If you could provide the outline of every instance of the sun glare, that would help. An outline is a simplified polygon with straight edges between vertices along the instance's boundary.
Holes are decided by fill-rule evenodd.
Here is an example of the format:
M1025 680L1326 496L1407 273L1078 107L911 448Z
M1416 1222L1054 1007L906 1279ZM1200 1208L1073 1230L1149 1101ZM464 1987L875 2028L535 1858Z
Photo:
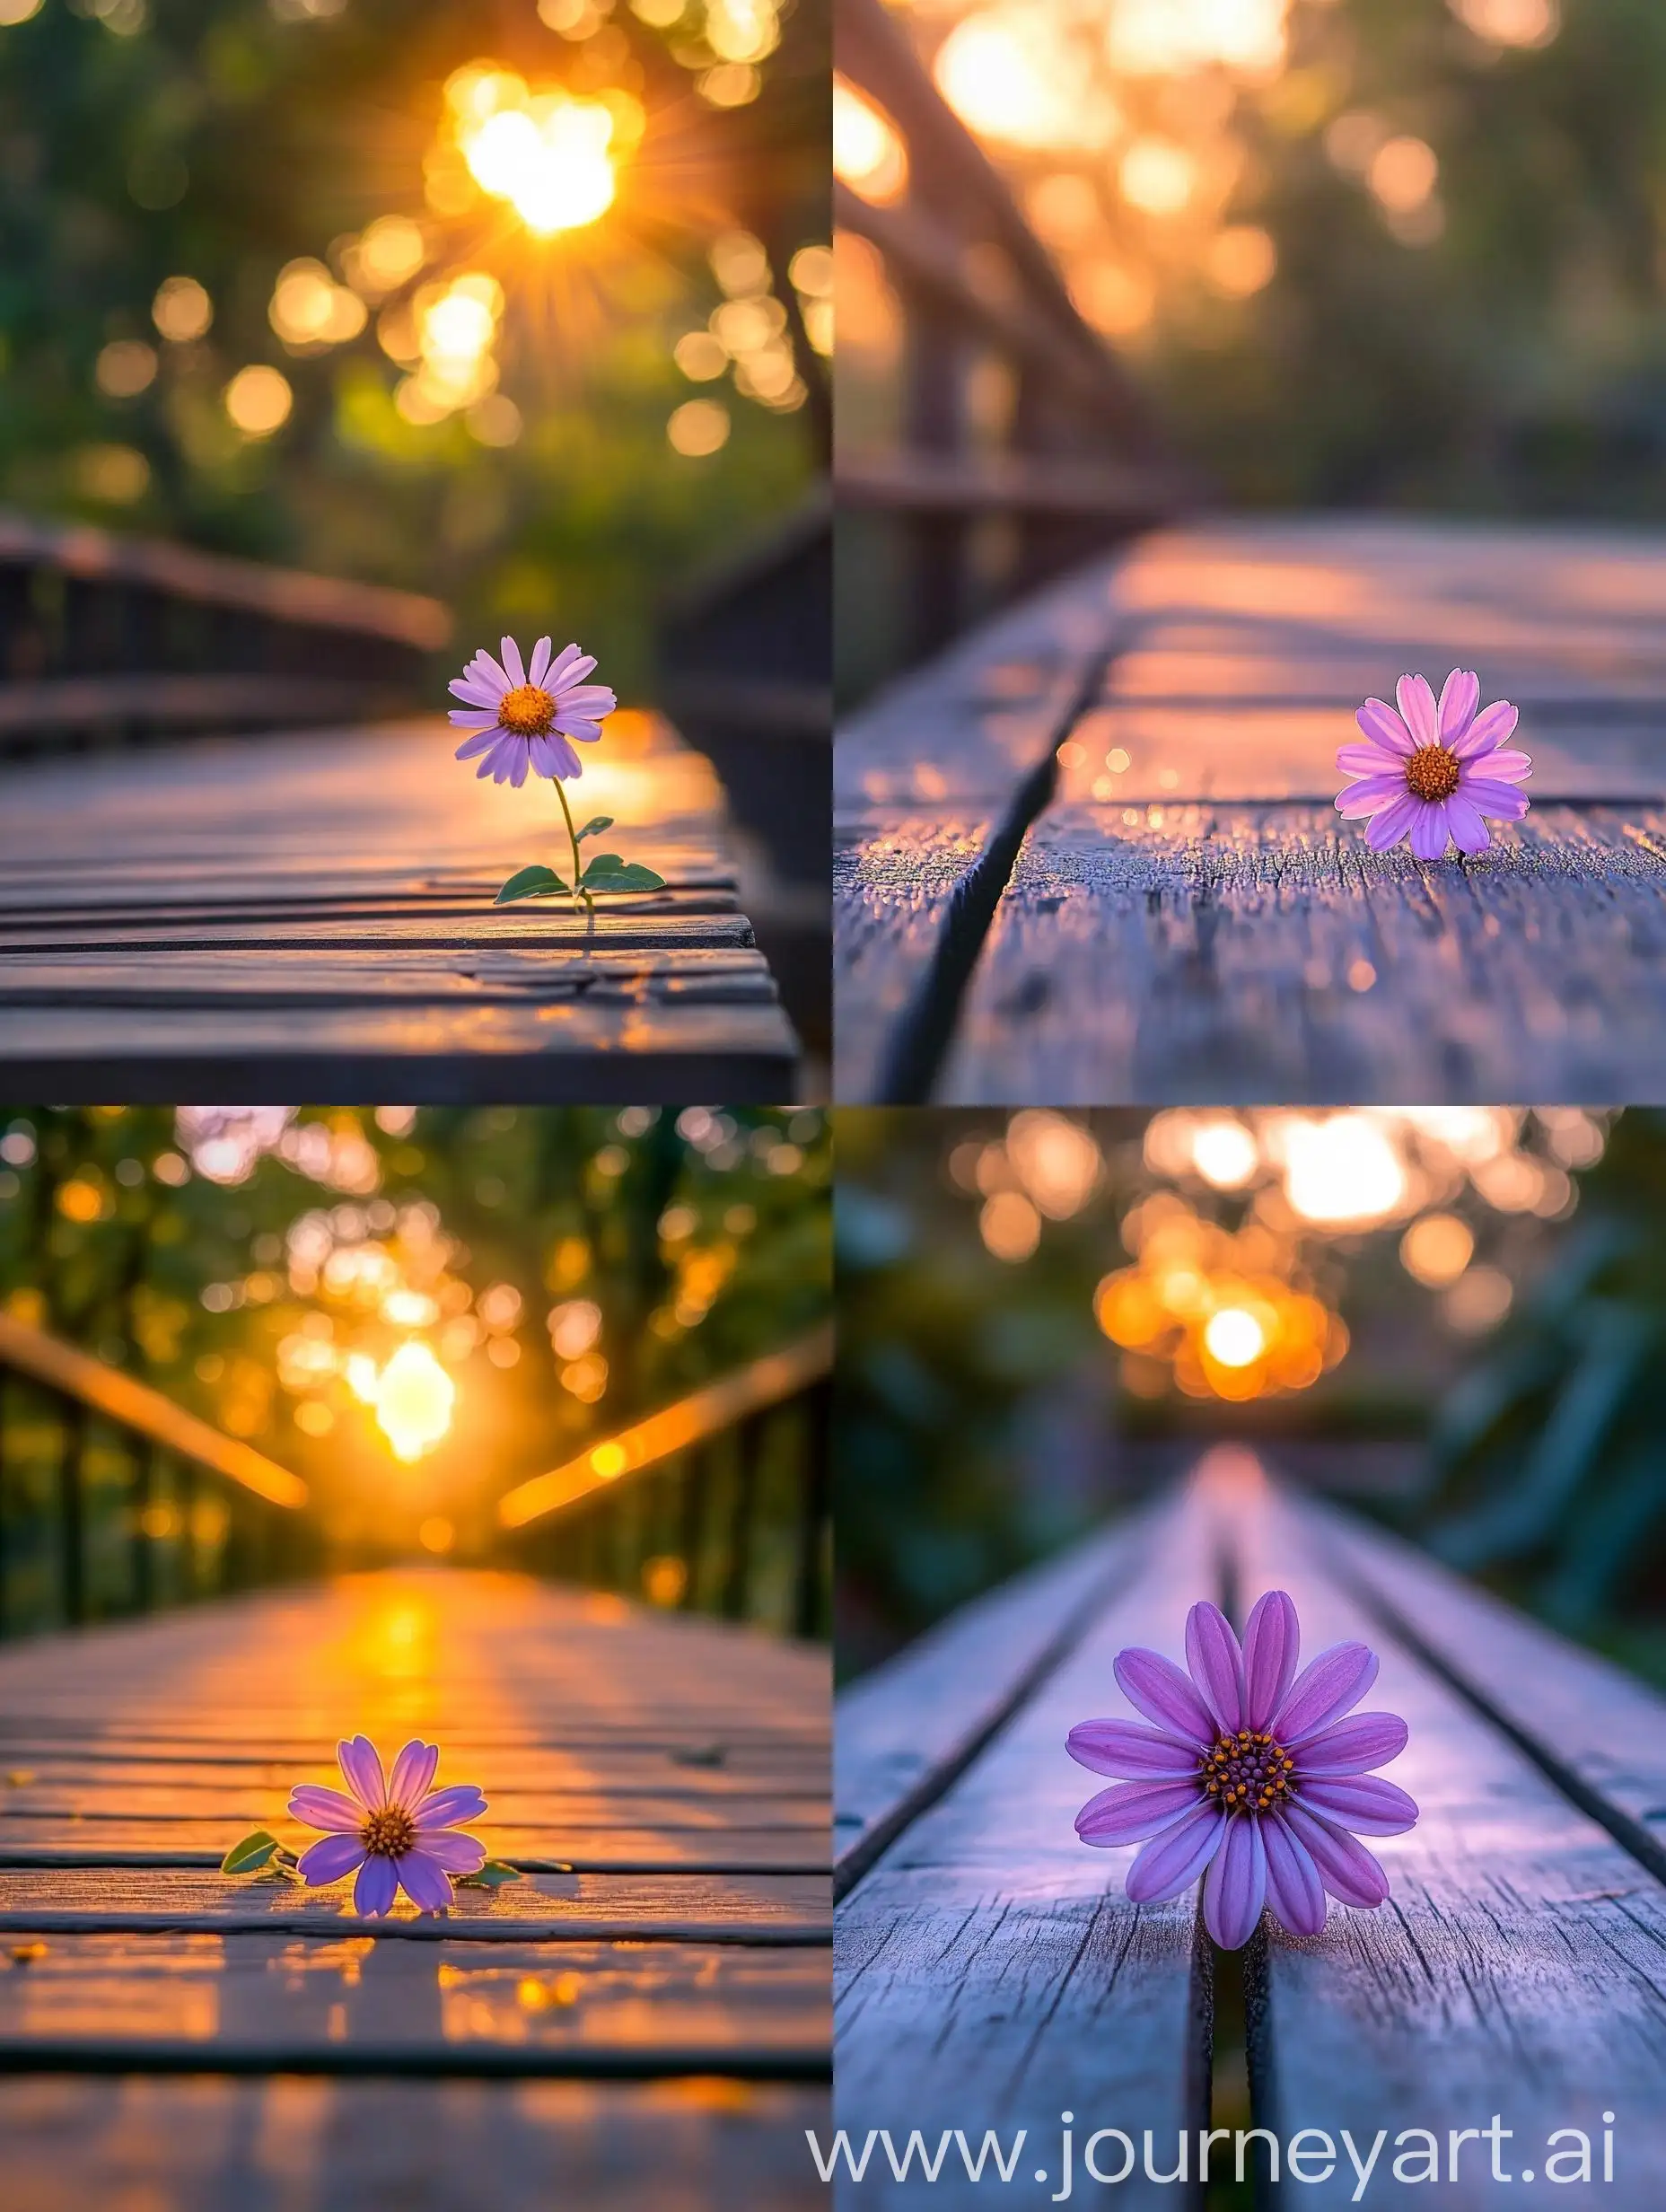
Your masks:
M455 1382L426 1345L417 1340L408 1340L393 1354L376 1379L373 1402L377 1421L400 1462L411 1463L434 1449L451 1430L457 1394Z

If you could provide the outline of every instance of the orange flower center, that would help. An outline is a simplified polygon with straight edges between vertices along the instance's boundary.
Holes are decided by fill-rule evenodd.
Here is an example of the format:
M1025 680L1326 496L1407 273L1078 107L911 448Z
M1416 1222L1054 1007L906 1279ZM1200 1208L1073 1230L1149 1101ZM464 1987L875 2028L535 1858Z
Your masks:
M551 695L540 687L526 683L508 691L500 701L498 714L500 726L514 734L528 738L547 734L554 720L557 704Z
M1293 1760L1267 1732L1241 1731L1233 1734L1222 1734L1201 1760L1200 1769L1206 1795L1231 1813L1266 1812L1288 1795L1293 1781Z
M412 1816L400 1805L388 1805L369 1813L360 1831L360 1839L369 1854L392 1858L403 1856L410 1851L415 1842L416 1830Z
M1460 777L1460 766L1454 753L1439 744L1427 744L1416 749L1407 763L1405 772L1407 787L1414 795L1426 802L1439 802L1450 797L1458 788Z

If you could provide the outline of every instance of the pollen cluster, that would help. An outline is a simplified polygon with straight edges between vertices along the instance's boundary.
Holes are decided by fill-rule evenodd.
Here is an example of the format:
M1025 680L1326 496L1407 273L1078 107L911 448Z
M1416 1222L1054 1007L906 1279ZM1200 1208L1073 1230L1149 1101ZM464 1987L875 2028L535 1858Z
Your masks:
M1200 1762L1206 1794L1230 1813L1267 1811L1290 1794L1294 1760L1268 1733L1244 1731L1220 1736Z
M370 1855L396 1858L403 1856L413 1848L416 1837L415 1824L409 1813L399 1805L387 1805L369 1813L360 1831L360 1839Z
M498 719L501 727L515 735L526 738L547 735L554 721L556 704L550 693L539 686L524 684L507 691L498 704Z
M1438 802L1449 798L1457 791L1460 778L1460 766L1455 754L1441 744L1426 744L1415 750L1405 766L1407 786L1416 798L1427 802Z

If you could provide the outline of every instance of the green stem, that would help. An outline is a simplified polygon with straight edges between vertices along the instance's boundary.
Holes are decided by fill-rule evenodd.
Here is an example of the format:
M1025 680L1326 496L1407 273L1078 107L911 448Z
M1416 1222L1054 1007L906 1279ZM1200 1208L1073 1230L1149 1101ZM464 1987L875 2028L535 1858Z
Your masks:
M558 777L554 780L568 832L573 863L573 893L575 905L582 900L587 908L593 903L589 893L582 891L579 881L582 872L582 866L577 837L572 814L565 792L564 783Z

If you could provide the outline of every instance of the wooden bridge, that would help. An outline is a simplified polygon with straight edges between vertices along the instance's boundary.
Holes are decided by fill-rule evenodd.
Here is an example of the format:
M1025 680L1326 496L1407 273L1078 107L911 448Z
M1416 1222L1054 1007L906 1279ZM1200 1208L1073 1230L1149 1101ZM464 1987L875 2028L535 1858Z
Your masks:
M914 2128L934 2152L941 2130L1028 2132L1013 2199L1040 2204L1061 2187L1061 2113L1074 2114L1077 2158L1092 2129L1150 2130L1158 2175L1174 2172L1179 2130L1193 2151L1185 2185L1152 2186L1140 2165L1118 2201L1200 2205L1198 2130L1226 2129L1210 2171L1231 2203L1237 2130L1323 2130L1338 2170L1326 2178L1322 2153L1269 2201L1332 2208L1356 2201L1340 2129L1363 2150L1388 2131L1372 2196L1390 2190L1400 2130L1433 2130L1442 2167L1430 2203L1465 2208L1499 2201L1488 2143L1450 2136L1504 2122L1504 2170L1526 2202L1542 2201L1550 2131L1584 2130L1600 2181L1605 2127L1614 2134L1614 2177L1569 2198L1649 2212L1666 2193L1666 2131L1659 2095L1666 2044L1666 1705L1635 1682L1337 1510L1278 1490L1249 1453L1229 1446L1209 1455L1185 1492L972 1605L841 1698L836 1729L836 2119L859 2150L868 2130L890 2129L899 2153ZM1332 1907L1322 1936L1298 1941L1267 1922L1241 1954L1215 1953L1201 1932L1195 1891L1162 1906L1131 1906L1122 1890L1133 1849L1084 1849L1072 1821L1095 1784L1064 1750L1074 1722L1127 1710L1110 1672L1118 1650L1137 1644L1178 1655L1188 1606L1213 1595L1238 1622L1267 1587L1293 1594L1307 1656L1341 1638L1363 1638L1382 1661L1370 1704L1407 1719L1411 1742L1391 1771L1422 1809L1412 1832L1372 1844L1393 1883L1390 1900L1372 1914ZM876 2146L861 2200L954 2208L983 2201L951 2148L936 2183L897 2182ZM1254 2143L1249 2162L1266 2187L1267 2146ZM1100 2146L1106 2173L1122 2160L1114 2140ZM1098 2194L1077 2163L1075 2197Z
M825 2126L830 2030L828 1900L830 1689L825 1651L786 1632L825 1626L827 1504L819 1408L831 1351L826 1332L783 1347L503 1497L504 1556L562 1561L583 1581L548 1584L511 1568L391 1567L229 1596L206 1593L303 1571L318 1549L301 1479L90 1356L8 1319L0 1348L0 1628L49 1608L78 1627L0 1646L0 2113L9 2212L140 2199L210 2212L291 2189L319 2212L393 2199L426 2212L603 2200L647 2207L812 2202L802 2129ZM362 1731L390 1754L415 1734L442 1745L441 1783L475 1781L489 1802L474 1831L518 1876L497 1889L462 1889L444 1918L358 1919L347 1892L221 1871L229 1847L260 1827L297 1850L312 1839L285 1813L296 1781L332 1781L335 1742Z
M845 718L835 746L836 1095L848 1101L1086 1103L1265 1099L1339 1102L1655 1096L1666 1069L1666 540L1657 534L1344 516L1206 518L1207 487L1188 479L1123 369L1080 316L1003 180L950 110L879 0L840 0L840 66L893 131L908 174L904 193L840 187L837 219L881 255L903 323L891 443L842 443L837 474L851 601L840 637L846 695L890 678ZM1373 854L1333 809L1355 707L1420 671L1438 688L1454 665L1520 708L1533 811L1468 861Z
M171 1102L181 1096L390 1096L420 1101L783 1100L795 1093L799 1048L740 899L716 779L656 716L614 715L581 788L589 810L617 816L632 855L666 878L663 891L603 896L592 915L540 903L495 909L495 890L519 866L558 851L566 834L550 792L480 784L451 757L455 737L438 714L408 718L417 701L444 699L436 655L450 624L434 602L192 554L0 522L0 1068L20 1094Z

